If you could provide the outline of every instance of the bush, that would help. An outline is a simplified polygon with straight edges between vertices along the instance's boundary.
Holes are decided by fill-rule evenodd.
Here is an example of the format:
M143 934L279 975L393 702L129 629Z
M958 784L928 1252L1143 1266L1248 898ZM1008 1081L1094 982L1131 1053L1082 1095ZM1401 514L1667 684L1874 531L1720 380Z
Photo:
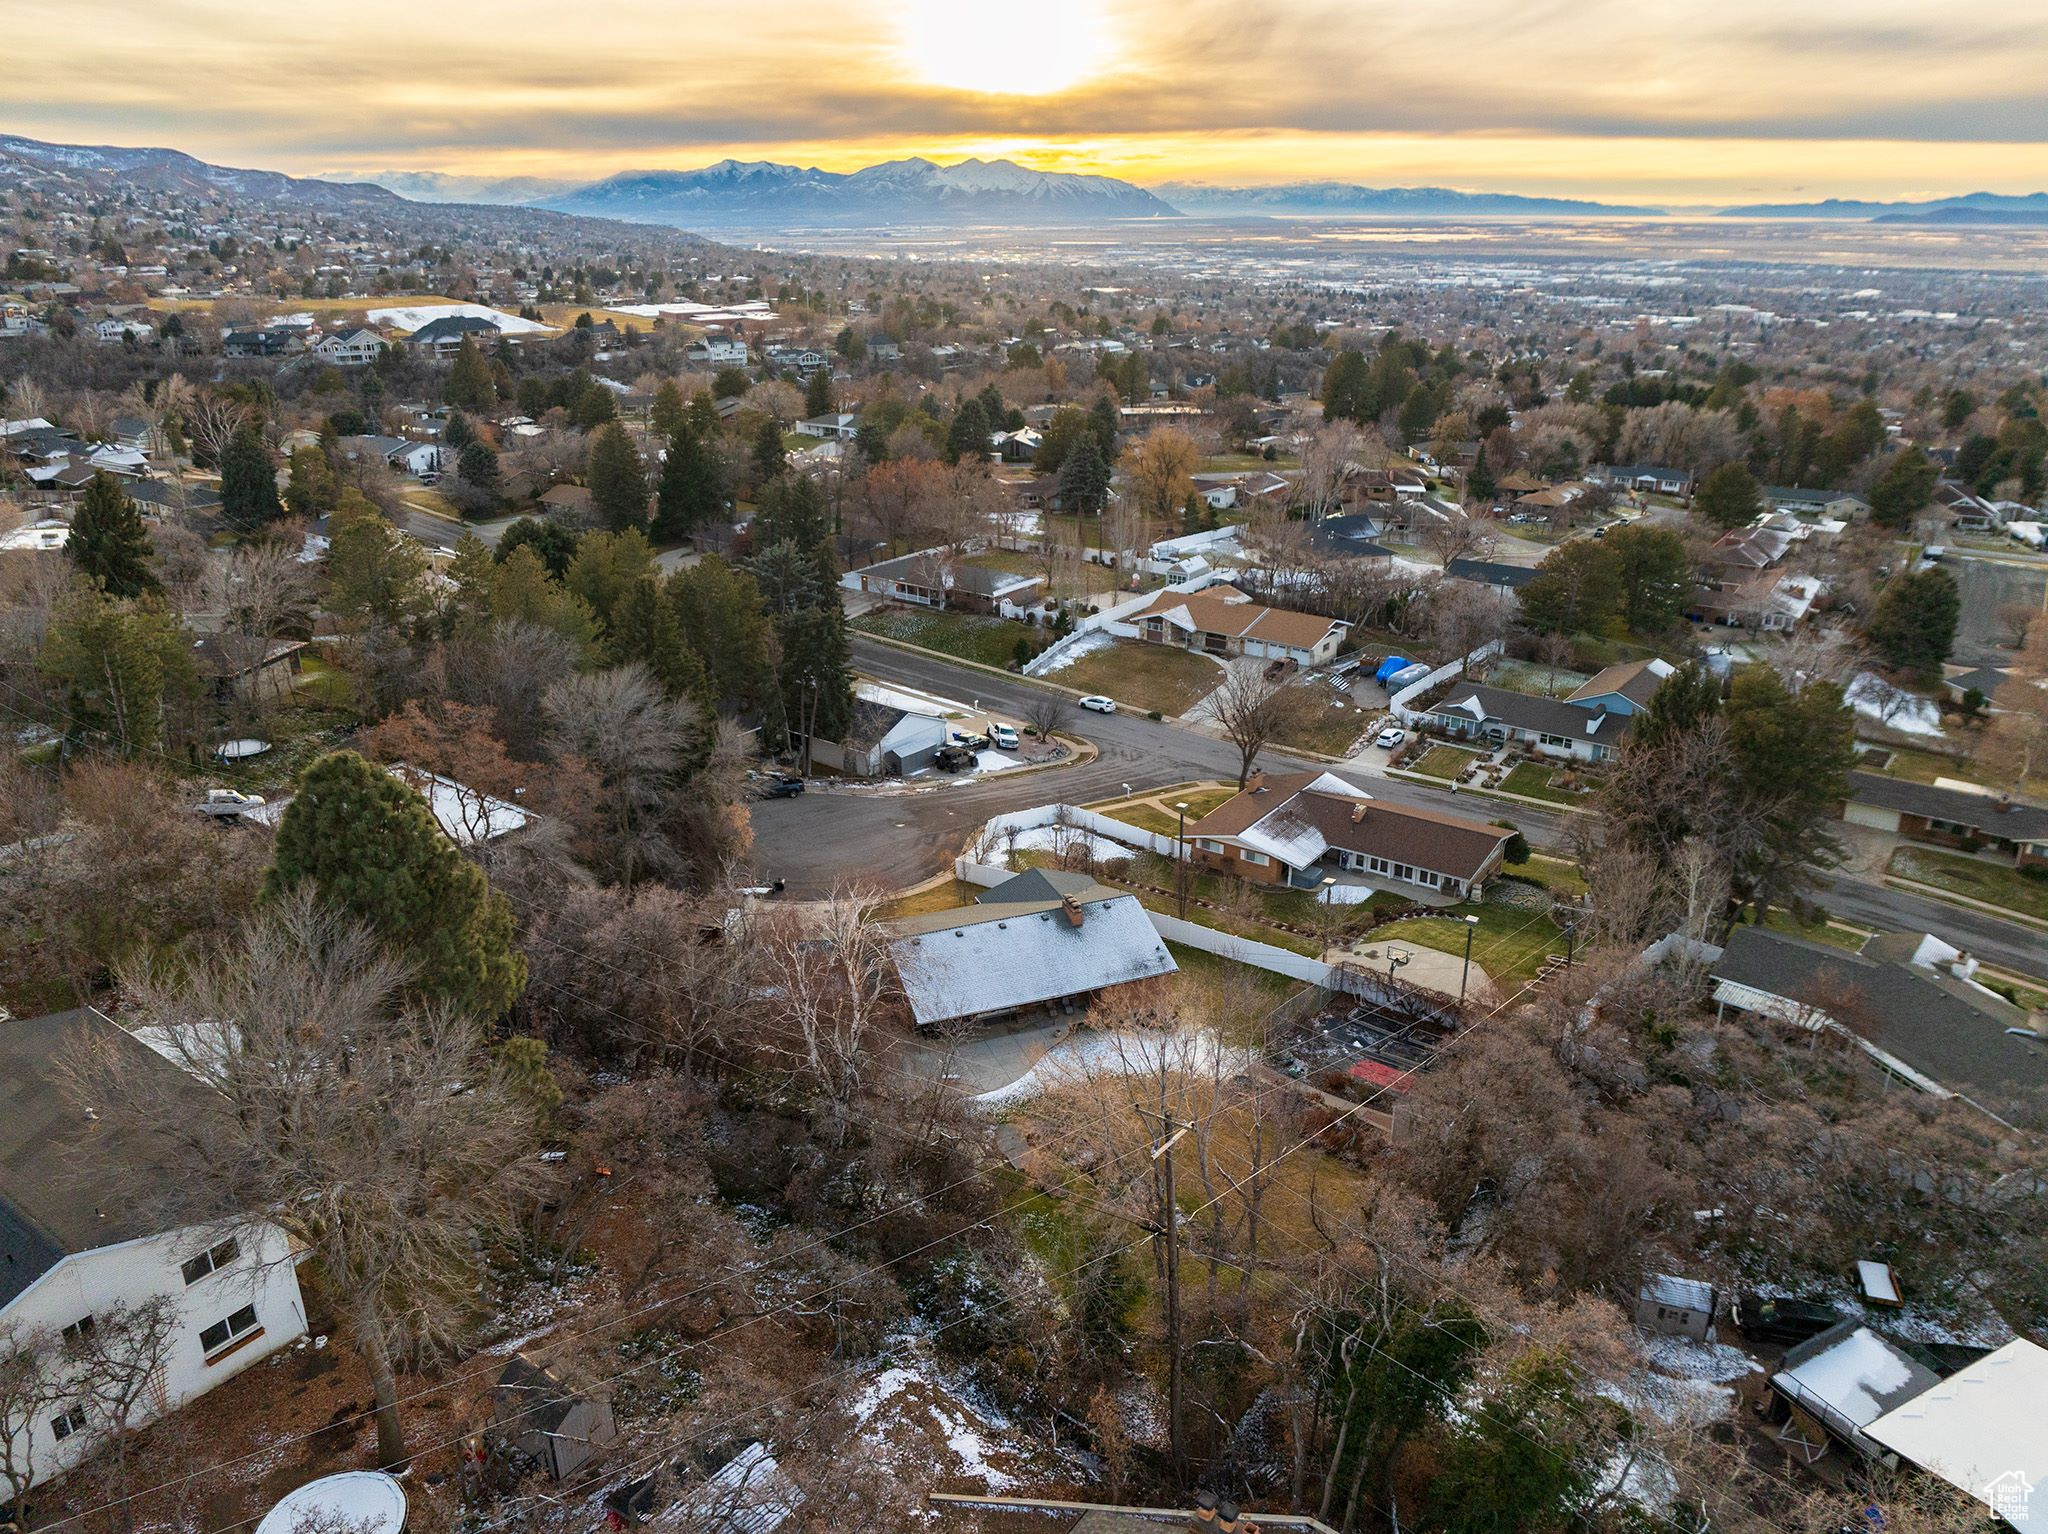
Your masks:
M1146 716L1149 720L1156 721L1163 721L1163 715L1161 711L1157 709L1147 710Z

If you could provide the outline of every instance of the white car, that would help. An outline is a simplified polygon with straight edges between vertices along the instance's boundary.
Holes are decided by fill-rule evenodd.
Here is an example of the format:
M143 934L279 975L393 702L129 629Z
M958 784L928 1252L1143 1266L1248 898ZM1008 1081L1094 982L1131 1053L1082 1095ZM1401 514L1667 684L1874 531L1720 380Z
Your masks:
M236 818L266 804L262 796L244 793L228 788L214 788L207 790L205 798L197 807L201 813L218 818Z
M1406 739L1405 731L1399 728L1388 728L1380 732L1375 738L1375 745L1385 749L1393 749L1402 745Z
M1008 725L992 722L988 729L989 740L995 748L1003 750L1014 750L1019 747L1020 741L1016 730Z
M1078 699L1079 706L1084 709L1104 714L1113 714L1118 710L1114 699L1101 695L1089 695Z

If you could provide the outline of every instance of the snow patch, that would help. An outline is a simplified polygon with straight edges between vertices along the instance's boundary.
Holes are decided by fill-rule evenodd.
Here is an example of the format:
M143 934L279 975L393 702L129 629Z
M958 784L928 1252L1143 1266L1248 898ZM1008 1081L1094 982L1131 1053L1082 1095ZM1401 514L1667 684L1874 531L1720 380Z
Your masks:
M1137 855L1133 848L1077 827L1055 825L1026 829L1017 833L1013 850L1051 852L1063 857L1085 850L1086 856L1097 862L1131 859ZM999 855L1012 846L1005 834L995 842L994 849Z
M1207 1030L1195 1033L1087 1032L1054 1045L1017 1080L971 1099L987 1109L1002 1109L1065 1087L1084 1085L1107 1076L1150 1076L1165 1068L1200 1075L1226 1075L1240 1068L1249 1059L1244 1051L1229 1047Z
M1942 737L1939 706L1931 700L1897 687L1871 672L1861 672L1849 683L1844 698L1857 713L1899 733L1932 737Z
M1114 637L1105 630L1092 630L1077 636L1054 652L1048 652L1044 665L1034 668L1032 674L1040 676L1049 675L1062 671L1086 655L1114 644Z

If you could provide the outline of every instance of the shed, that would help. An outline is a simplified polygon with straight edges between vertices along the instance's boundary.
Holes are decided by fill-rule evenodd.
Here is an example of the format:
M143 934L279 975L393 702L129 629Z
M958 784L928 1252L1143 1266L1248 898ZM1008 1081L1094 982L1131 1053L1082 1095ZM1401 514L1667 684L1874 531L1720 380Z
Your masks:
M1885 1451L1862 1431L1890 1411L1920 1395L1940 1380L1936 1372L1889 1340L1852 1321L1846 1321L1787 1351L1770 1384L1790 1407L1790 1421L1776 1434L1781 1443L1810 1463L1825 1454L1829 1438L1839 1440L1869 1458L1880 1458Z
M521 1353L509 1360L493 1392L494 1434L512 1453L531 1459L555 1481L565 1480L615 1442L617 1433L609 1401L597 1394L579 1391L561 1375Z
M1657 1334L1683 1336L1700 1341L1714 1340L1718 1296L1713 1285L1703 1281L1667 1275L1644 1275L1639 1285L1634 1310L1636 1325Z

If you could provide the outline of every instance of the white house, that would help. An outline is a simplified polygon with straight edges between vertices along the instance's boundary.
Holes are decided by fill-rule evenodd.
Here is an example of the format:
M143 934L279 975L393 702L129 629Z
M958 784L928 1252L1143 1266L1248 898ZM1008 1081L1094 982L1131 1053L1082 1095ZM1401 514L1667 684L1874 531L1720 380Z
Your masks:
M850 412L831 412L797 422L795 429L799 435L830 439L852 439L857 435L858 415Z
M718 335L707 335L685 349L686 360L697 364L715 366L745 366L749 361L748 347L743 339Z
M323 337L313 348L315 354L333 365L343 367L358 367L372 365L389 346L383 337L368 329L362 328L345 334L337 333Z
M0 1324L19 1336L51 1340L90 1331L98 1317L166 1295L178 1316L161 1369L140 1410L145 1419L161 1415L216 1387L306 1333L305 1313L287 1240L274 1226L252 1222L220 1227L164 1227L121 1189L117 1168L155 1170L119 1128L72 1101L56 1082L55 1061L84 1040L103 1041L196 1094L208 1089L97 1011L89 1009L0 1025ZM47 1408L13 1447L38 1484L73 1467L90 1452L105 1427L81 1398L59 1399Z
M148 323L121 317L110 317L98 321L94 327L95 338L102 344L113 344L121 342L131 337L138 341L147 341L155 335L154 327Z

